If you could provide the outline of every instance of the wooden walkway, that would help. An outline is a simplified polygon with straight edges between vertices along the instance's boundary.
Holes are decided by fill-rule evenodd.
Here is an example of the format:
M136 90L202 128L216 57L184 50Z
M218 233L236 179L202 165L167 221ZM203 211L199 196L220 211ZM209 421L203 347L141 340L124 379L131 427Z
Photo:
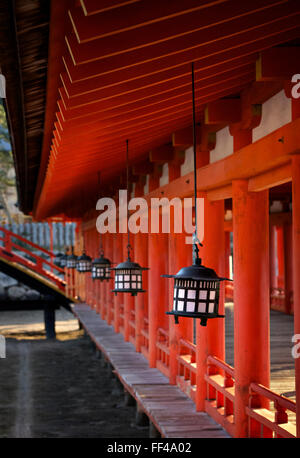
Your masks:
M74 313L98 349L104 354L127 391L135 398L138 408L146 414L151 422L163 437L170 438L229 438L228 433L205 413L195 411L195 405L178 387L170 385L168 379L158 370L154 368L149 368L148 362L142 354L136 352L134 347L130 342L125 342L122 335L115 333L113 327L108 325L95 311L85 304L76 304L72 307Z

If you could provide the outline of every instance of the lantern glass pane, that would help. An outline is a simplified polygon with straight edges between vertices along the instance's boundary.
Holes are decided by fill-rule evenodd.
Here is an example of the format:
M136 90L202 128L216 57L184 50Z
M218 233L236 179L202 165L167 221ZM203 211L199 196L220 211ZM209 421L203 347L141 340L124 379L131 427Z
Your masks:
M185 296L185 290L183 289L179 289L178 293L178 297L180 298L184 298Z
M198 303L198 312L201 313L205 313L206 311L206 304L204 303Z
M189 312L194 312L195 310L195 302L188 301L186 307L186 311Z
M177 310L179 311L183 311L184 307L184 302L182 301L178 301Z
M187 298L190 299L195 299L196 295L196 291L194 290L188 290Z
M210 296L208 297L212 300L216 299L215 298L216 292L214 291L210 291Z
M204 300L208 299L207 298L207 291L205 290L200 290L199 295L199 299Z
M210 313L214 313L214 304L215 306L214 302L210 302L212 303L209 303L209 307L208 312Z

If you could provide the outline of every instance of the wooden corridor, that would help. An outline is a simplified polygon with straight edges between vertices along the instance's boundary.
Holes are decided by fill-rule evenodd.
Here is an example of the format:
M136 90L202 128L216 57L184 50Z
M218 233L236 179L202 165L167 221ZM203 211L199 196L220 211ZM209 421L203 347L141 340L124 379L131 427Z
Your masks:
M195 411L195 405L178 387L170 385L168 379L158 370L154 368L149 368L148 362L144 356L136 351L132 344L124 341L123 336L114 332L113 328L106 323L95 311L85 304L77 304L73 306L73 311L96 346L105 356L113 367L126 390L136 399L138 407L144 411L163 438L228 438L229 436L220 426L205 413Z

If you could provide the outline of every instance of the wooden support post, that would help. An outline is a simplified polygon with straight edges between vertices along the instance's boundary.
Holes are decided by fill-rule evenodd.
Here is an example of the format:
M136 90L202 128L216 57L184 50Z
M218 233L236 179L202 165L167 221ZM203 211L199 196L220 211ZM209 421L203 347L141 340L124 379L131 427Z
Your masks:
M277 249L278 269L278 287L280 288L284 288L284 273L285 269L284 264L284 239L283 226L278 226L277 229Z
M148 246L149 264L150 268L149 273L149 326L149 363L150 367L156 367L156 354L157 331L159 327L165 328L166 320L165 313L168 309L168 281L160 275L168 272L168 234L158 233L160 234L149 234L148 241Z
M109 281L105 281L107 294L107 306L108 310L107 315L107 321L110 326L113 323L114 319L114 308L113 293L111 292L113 288L113 282L114 281L110 280ZM105 257L109 259L110 260L112 260L113 256L113 234L107 234L108 238L105 250Z
M206 387L206 383L204 379L207 369L207 358L209 355L216 356L224 361L225 357L225 324L223 318L208 320L206 328L200 325L200 320L197 320L196 331L196 344L197 342L196 355L197 370L196 383L197 387L196 396L196 409L200 411L205 411ZM224 276L225 266L225 242L224 219L224 200L211 202L206 197L204 205L204 239L203 243L204 247L201 250L200 254L203 263L206 267L213 268L220 277ZM225 285L221 284L221 288L219 308L219 313L224 315L224 295Z
M124 339L125 341L129 341L130 329L130 325L129 323L131 315L131 310L135 309L134 308L135 298L129 293L121 293L122 296L124 296ZM127 234L123 234L123 252L124 262L127 258ZM130 253L131 259L132 260L134 260L134 252L133 248L134 246L133 241L133 237L131 234L131 237L130 241L132 249Z
M176 274L182 267L186 267L192 264L192 249L191 245L186 245L185 240L186 235L185 232L179 233L174 233L174 216L171 212L170 225L170 232L168 240L168 250L169 254L168 259L168 270L170 274ZM179 324L175 324L174 320L174 316L170 315L169 318L169 347L170 353L169 357L170 365L169 369L170 371L170 384L176 384L176 378L178 374L178 367L177 358L179 350L179 342L181 337L186 336L186 330L191 324L191 318L179 317ZM168 304L169 310L172 310L173 298L173 292L174 280L169 280L169 299Z
M292 311L292 305L293 283L293 266L292 255L293 251L292 234L292 225L286 222L283 226L284 248L284 281L285 303L285 313L290 314Z
M300 276L300 155L298 154L292 157L292 188L293 210L293 271L295 280L294 285L294 334L298 336L297 342L299 342L300 330L300 284L299 280ZM300 356L295 361L296 403L296 413L297 433L297 437L300 437Z
M148 307L148 271L144 271L142 275L143 275L143 289L146 290L146 293L141 293L136 296L135 301L135 343L136 351L140 352L141 350L142 335L141 333L143 328L144 320ZM148 234L138 233L135 236L134 241L135 261L142 267L148 267Z
M269 388L270 370L269 318L269 208L268 191L255 192L248 192L248 182L244 180L233 181L233 220L234 242L234 324L235 398L234 412L235 424L235 437L247 437L248 431L248 419L245 410L249 402L249 386L251 382L258 382ZM268 407L268 402L262 399L262 407Z
M46 337L48 339L55 339L56 337L55 324L55 308L49 305L46 305L44 309L44 318Z
M112 262L116 265L118 265L122 260L123 262L123 237L121 234L115 233L113 239L113 250L114 256L113 254ZM114 296L114 328L116 333L120 333L120 307L123 302L123 295L119 294ZM114 273L112 273L112 274L114 278Z
M270 290L271 292L273 288L277 288L277 283L276 264L277 260L276 251L276 226L270 224L269 244L270 254Z

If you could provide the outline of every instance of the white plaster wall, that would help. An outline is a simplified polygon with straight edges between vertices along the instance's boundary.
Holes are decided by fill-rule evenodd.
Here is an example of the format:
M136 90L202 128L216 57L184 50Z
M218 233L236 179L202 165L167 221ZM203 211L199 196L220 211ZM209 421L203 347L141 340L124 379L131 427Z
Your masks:
M163 186L169 183L169 170L168 163L164 163L166 164L163 164L162 172L162 176L160 178L159 182L159 186Z
M210 163L213 163L230 155L233 154L233 136L231 136L229 131L229 127L228 126L216 132L216 145L215 149L211 150L210 153Z
M262 104L262 117L260 125L253 130L253 142L254 142L269 134L287 123L291 122L291 99L286 97L284 90L283 90L278 93Z
M183 164L181 166L181 176L183 176L192 171L193 171L194 166L193 165L193 147L191 147L186 150L185 151L185 160Z
M149 173L146 177L146 183L144 187L144 195L145 195L149 193Z

